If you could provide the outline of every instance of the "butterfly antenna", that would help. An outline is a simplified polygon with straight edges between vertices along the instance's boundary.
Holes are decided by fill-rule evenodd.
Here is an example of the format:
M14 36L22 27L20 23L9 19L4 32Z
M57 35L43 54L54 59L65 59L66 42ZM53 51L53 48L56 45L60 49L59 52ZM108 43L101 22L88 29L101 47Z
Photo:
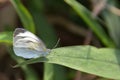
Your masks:
M59 38L55 45L52 49L56 48L60 41L60 38Z

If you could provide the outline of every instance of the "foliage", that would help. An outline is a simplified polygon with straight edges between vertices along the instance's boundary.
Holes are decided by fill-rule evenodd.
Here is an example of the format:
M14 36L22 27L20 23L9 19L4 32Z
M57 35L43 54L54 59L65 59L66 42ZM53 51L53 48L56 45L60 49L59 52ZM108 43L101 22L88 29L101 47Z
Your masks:
M14 53L11 48L12 43L13 31L5 31L0 33L0 43L4 43L8 46L9 46L8 50L12 58L18 63L15 67L21 67L25 73L26 80L38 80L38 79L36 72L30 67L26 65L36 63L40 62L44 62L45 64L44 80L66 80L65 69L63 66L69 67L69 68L73 69L92 74L102 77L114 79L120 79L120 66L119 68L120 61L119 56L120 58L120 50L115 48L118 47L118 49L120 45L119 40L119 23L119 17L108 11L103 11L102 17L103 15L104 17L103 18L106 23L107 29L109 33L109 36L106 32L102 26L97 20L96 18L92 16L91 12L86 8L79 2L75 0L65 0L64 3L65 3L72 7L72 8L78 15L87 25L94 33L99 39L106 47L107 48L101 48L99 49L95 47L91 46L82 46L84 45L75 46L63 47L52 49L49 55L45 57L28 60L23 59L18 57L14 55ZM30 1L30 3L28 3L33 5L31 6L27 6L29 7L28 9L22 4L20 0L10 0L15 9L18 14L21 21L23 25L23 27L34 33L38 32L37 33L37 35L46 43L49 48L52 48L53 46L56 42L57 41L56 34L53 28L49 25L44 16L43 11L43 2L38 0L34 1ZM110 11L110 7L113 4L109 4L107 5L109 8L105 8ZM36 3L41 3L41 5L40 6Z
M119 73L120 75L120 70L119 66L120 62L119 58L120 56L120 50L107 48L103 48L99 49L91 46L72 46L70 47L65 47L53 49L50 54L46 57L44 58L40 58L29 60L20 64L16 65L15 67L16 67L26 64L30 64L38 62L44 62L57 64L69 67L73 69L79 70L85 72L98 75L104 77L115 79L120 79Z

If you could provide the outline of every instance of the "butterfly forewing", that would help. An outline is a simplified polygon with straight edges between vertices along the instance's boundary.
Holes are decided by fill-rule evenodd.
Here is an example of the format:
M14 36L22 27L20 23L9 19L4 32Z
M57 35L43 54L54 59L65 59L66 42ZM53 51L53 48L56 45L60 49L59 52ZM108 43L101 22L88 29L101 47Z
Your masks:
M46 47L42 41L43 40L41 40L36 36L32 33L22 28L17 28L14 32L14 36L13 41L14 51L17 56L20 56L26 58L34 58L42 56L45 56L45 54L48 54L48 49L46 49Z

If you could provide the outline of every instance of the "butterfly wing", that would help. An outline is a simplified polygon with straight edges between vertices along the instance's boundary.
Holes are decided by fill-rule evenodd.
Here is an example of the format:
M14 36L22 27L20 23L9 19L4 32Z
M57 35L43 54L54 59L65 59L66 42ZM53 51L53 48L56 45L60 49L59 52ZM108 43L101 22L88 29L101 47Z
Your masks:
M13 48L16 55L24 58L35 58L47 55L49 53L49 49L47 49L43 42L41 41L43 40L41 40L36 36L32 33L22 28L16 28L14 32L13 43Z

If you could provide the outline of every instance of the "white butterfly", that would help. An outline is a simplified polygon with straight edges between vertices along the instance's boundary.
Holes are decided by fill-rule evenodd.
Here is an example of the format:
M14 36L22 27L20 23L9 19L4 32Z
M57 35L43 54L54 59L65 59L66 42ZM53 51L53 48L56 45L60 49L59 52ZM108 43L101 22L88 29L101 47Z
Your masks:
M22 28L16 28L14 32L13 43L13 49L16 55L27 59L41 57L45 57L48 53L49 55L50 49L47 49L45 45L42 41L41 39L40 39L32 33Z

